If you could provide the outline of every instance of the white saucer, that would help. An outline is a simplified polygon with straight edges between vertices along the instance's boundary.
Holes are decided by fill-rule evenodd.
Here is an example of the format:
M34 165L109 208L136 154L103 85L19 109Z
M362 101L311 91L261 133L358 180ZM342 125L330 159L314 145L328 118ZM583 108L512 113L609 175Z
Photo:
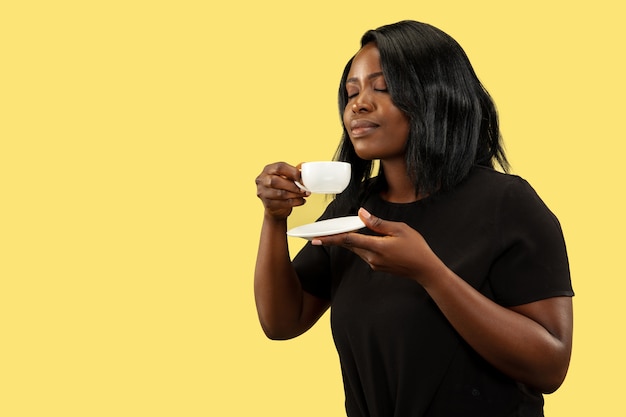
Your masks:
M293 228L287 231L287 235L294 237L299 237L307 239L311 239L315 237L327 236L342 233L358 230L366 226L358 216L348 216L346 217L342 217L329 219L316 222Z

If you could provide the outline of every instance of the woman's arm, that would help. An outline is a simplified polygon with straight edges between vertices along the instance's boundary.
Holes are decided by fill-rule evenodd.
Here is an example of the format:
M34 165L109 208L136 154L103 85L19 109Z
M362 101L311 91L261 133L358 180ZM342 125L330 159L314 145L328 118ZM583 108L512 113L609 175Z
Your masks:
M294 207L305 203L304 197L308 194L298 188L293 181L299 179L299 169L283 162L266 166L262 173L256 179L257 195L263 202L265 210L255 270L254 283L255 300L260 323L266 335L272 339L288 339L298 336L310 328L328 308L328 302L303 291L290 259L286 234L287 228L287 218Z
M570 297L557 297L510 308L503 307L484 296L448 268L434 253L419 233L405 224L387 221L374 217L362 209L360 214L367 227L383 235L382 237L351 233L314 239L313 244L340 245L352 250L367 262L374 269L408 277L414 279L423 286L458 333L484 358L499 370L513 378L545 393L553 392L561 385L567 372L572 347L572 306Z
M556 297L514 307L506 308L497 304L483 295L441 263L434 262L432 273L424 277L425 287L442 312L463 338L484 358L497 368L511 377L545 393L552 393L562 384L568 369L572 346L572 303L570 297Z

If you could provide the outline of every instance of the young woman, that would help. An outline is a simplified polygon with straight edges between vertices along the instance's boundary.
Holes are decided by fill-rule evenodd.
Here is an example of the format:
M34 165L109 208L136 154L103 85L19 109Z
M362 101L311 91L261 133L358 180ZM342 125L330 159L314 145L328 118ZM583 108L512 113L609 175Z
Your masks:
M257 178L257 193L265 208L255 275L255 295L261 326L271 339L289 339L304 333L330 307L332 332L341 362L348 416L543 416L543 394L555 391L565 379L571 353L572 335L572 292L566 248L558 221L525 180L507 173L507 162L501 142L495 106L475 74L462 48L450 36L427 24L404 21L366 32L361 41L361 50L348 62L341 80L339 98L344 130L336 158L352 163L353 179L347 190L330 203L320 219L358 214L368 229L312 239L292 261L288 252L286 220L294 207L302 205L308 195L293 183L300 180L298 168L284 163L269 164ZM380 161L378 173L372 173L373 161ZM497 163L505 172L494 170Z

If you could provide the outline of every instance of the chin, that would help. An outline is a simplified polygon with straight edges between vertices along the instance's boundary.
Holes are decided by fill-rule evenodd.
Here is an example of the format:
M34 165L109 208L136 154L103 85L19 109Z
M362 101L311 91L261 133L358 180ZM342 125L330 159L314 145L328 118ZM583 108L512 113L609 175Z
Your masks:
M357 156L362 160L371 161L378 159L377 157L369 153L362 152L356 151Z
M366 149L368 148L362 147L354 146L354 143L353 145L356 155L360 158L364 160L371 160L378 159L375 154L371 149Z
M384 158L383 154L370 149L356 149L355 147L355 152L359 158L364 160L371 161L378 160L382 158Z

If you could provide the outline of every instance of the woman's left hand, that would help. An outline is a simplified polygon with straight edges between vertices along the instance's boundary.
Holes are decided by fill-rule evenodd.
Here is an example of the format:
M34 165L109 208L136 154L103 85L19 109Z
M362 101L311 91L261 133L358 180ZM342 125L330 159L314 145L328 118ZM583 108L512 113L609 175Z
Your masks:
M572 344L572 306L571 297L554 297L517 306L506 308L487 298L445 266L431 249L420 233L405 224L380 219L360 208L359 215L367 227L383 236L373 236L356 233L347 233L316 238L311 243L315 245L335 245L345 247L360 256L374 269L412 278L422 285L452 325L471 347L495 367L511 377L545 393L553 392L560 386L567 372Z
M346 233L329 236L319 237L312 240L312 245L341 246L350 250L367 262L373 270L386 272L412 278L420 282L428 276L427 271L439 261L421 234L406 224L382 219L371 214L362 207L358 213L367 228L382 236L374 236L356 233Z

